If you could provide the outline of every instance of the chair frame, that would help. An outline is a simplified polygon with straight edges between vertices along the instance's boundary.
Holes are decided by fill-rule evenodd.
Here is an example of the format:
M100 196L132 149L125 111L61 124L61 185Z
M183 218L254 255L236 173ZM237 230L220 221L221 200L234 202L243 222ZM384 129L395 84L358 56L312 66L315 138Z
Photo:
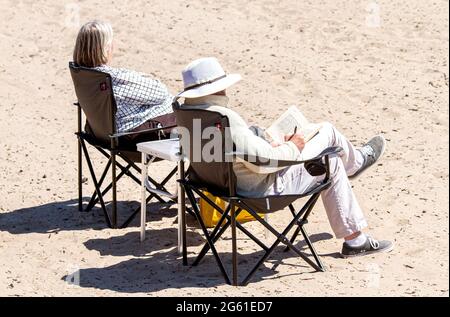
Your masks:
M233 152L224 154L226 159L224 163L227 170L228 188L212 188L188 177L179 180L185 191L193 212L207 241L197 256L192 265L197 266L210 249L226 283L235 286L247 284L259 268L273 252L280 243L286 245L285 251L291 250L315 269L322 272L326 270L311 241L305 227L313 209L322 191L331 185L329 157L335 155L343 150L339 147L330 147L314 158L302 161L278 161L277 167L286 167L303 164L308 172L314 176L324 175L323 179L303 194L293 195L270 196L254 198L245 197L237 194L236 189L236 179L233 169L233 162L238 158L253 164L262 166L271 160L263 158L253 157L240 153ZM255 199L264 199L267 203L270 199L289 198L291 202L304 197L309 197L306 203L297 212L292 203L287 204L293 217L285 229L280 233L257 213L265 212L251 207L248 202ZM237 242L237 228L257 244L265 251L263 255L241 282L238 281ZM276 238L275 242L268 246L256 237L235 219L242 210L246 210ZM214 244L231 227L232 257L232 278L230 278ZM221 214L221 218L213 229L208 231L201 217L198 203L195 195L203 199L213 208ZM315 261L310 259L293 244L301 232ZM201 191L205 190L222 199L228 201L228 205L225 209L218 206ZM290 239L287 237L294 226L296 228ZM180 109L178 104L174 104L175 109ZM229 118L223 117L227 123Z
M161 128L143 130L136 132L132 132L116 133L115 111L111 111L111 116L109 119L111 123L111 129L114 133L109 135L110 141L109 146L91 134L83 130L82 125L83 118L82 107L78 101L73 104L77 107L77 131L75 134L77 138L78 182L78 210L88 212L99 202L101 207L107 226L111 228L123 228L127 227L140 211L141 207L136 208L132 213L122 224L118 226L117 197L117 182L125 175L129 176L137 184L141 185L141 179L133 174L133 170L139 174L141 173L141 168L123 153L125 151L137 153L136 149L120 146L119 141L121 137L129 135L143 135L157 132L162 130L176 127L175 125ZM148 194L146 202L150 202L153 198L162 203L176 202L176 199L167 190L164 185L177 173L177 166L159 183L148 175L148 181L157 189L167 193L165 196L169 197L169 202L163 199L161 194L153 191L146 186ZM95 189L86 208L83 210L83 164L81 163L84 155ZM97 178L89 153L86 143L90 144L109 160L99 178ZM110 191L112 192L111 211L111 215L109 214L103 197ZM109 171L112 173L111 182L101 190L102 186ZM114 107L116 103L112 90L110 98ZM109 74L104 73L109 83L112 88L111 78ZM123 160L124 164L118 162L118 158ZM70 63L69 68L75 67L73 63ZM80 67L85 70L99 72L97 71L88 69ZM116 173L119 168L119 174Z

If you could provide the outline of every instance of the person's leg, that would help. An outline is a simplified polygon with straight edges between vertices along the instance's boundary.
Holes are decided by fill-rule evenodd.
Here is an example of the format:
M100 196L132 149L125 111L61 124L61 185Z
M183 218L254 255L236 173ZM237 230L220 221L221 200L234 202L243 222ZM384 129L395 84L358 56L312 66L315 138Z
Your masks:
M348 176L352 175L364 164L364 158L361 152L356 149L346 137L335 128L332 124L325 122L317 135L308 142L306 144L302 152L302 159L305 159L314 157L321 153L325 149L334 146L340 146L343 150L340 156L343 163L343 166Z
M367 227L367 222L357 201L352 189L342 160L338 157L332 157L330 160L330 173L331 185L327 189L323 191L321 196L331 226L336 238L343 238L345 241L343 245L341 253L343 257L348 257L374 253L379 252L387 252L393 249L393 244L389 241L378 241L368 236L361 232L363 228ZM324 177L313 177L307 172L303 165L296 165L279 172L271 193L280 195L289 194L297 194L305 192Z
M329 221L336 238L344 238L359 232L368 225L350 185L342 160L338 157L332 157L330 160L330 169L331 185L327 189L323 191L321 196L326 210ZM303 165L297 165L281 171L277 176L274 186L273 193L268 194L297 194L304 193L324 177L312 177L306 170Z
M322 192L322 199L331 226L337 238L343 238L345 242L341 253L344 257L368 254L376 252L386 252L392 250L393 244L388 241L378 241L367 236L360 231L368 225L351 187L348 177L354 174L367 164L366 159L361 152L354 147L340 132L329 123L324 123L322 128L318 134L306 144L302 152L302 159L314 158L325 149L332 146L341 146L343 150L339 157L330 157L330 172L331 186ZM310 175L302 165L289 168L279 173L274 187L278 188L278 194L290 194L303 193L321 179Z
M360 207L353 192L347 175L348 171L345 169L343 160L337 157L334 157L330 159L330 170L331 186L322 192L321 196L329 219L330 224L335 234L336 238L343 238L345 241L342 248L341 255L344 257L350 257L381 252L388 252L392 250L393 246L392 242L386 240L378 241L362 233L362 229L367 228L367 223Z
M337 157L332 157L330 160L330 171L331 185L321 193L322 200L331 226L335 234L336 238L340 239L342 238L348 240L358 236L362 229L367 227L367 223L359 204L351 187L343 161Z

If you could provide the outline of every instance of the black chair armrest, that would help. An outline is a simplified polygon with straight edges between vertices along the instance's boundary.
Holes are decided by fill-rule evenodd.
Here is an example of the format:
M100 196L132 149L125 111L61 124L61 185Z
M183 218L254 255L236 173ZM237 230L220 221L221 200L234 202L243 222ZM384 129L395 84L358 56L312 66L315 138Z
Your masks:
M338 155L343 149L340 147L330 147L321 152L316 158L308 159L305 163L305 168L310 175L315 176L319 176L324 174L326 175L325 180L328 180L330 175L329 161L329 157L333 155Z
M290 160L276 160L258 156L249 155L244 153L234 152L225 153L225 159L229 162L237 158L245 161L259 167L287 167L295 165L313 163L317 163L318 161L322 161L323 157L335 155L342 151L342 147L329 147L323 151L318 155L316 157L305 160L298 161Z
M167 126L159 128L149 129L138 131L132 132L128 132L116 133L109 136L111 138L119 138L124 136L135 135L139 135L144 134L151 133L163 130L178 127L175 125L171 125L173 126Z

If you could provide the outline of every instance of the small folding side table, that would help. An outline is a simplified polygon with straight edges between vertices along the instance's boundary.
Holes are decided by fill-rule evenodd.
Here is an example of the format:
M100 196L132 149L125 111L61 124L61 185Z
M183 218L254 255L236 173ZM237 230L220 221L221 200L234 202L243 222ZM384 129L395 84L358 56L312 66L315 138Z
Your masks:
M185 193L183 188L177 181L177 195L173 195L165 191L155 188L148 180L148 168L153 161L157 158L177 163L177 175L178 179L184 179L185 175L184 165L185 159L180 152L180 143L178 138L177 138L162 140L145 142L137 144L137 150L142 153L141 194L141 215L140 238L141 242L145 240L146 230L146 215L147 209L146 194L147 190L158 195L168 197L172 199L176 199L178 204L178 252L183 255L183 264L187 266L187 260L185 214L186 209L185 202Z

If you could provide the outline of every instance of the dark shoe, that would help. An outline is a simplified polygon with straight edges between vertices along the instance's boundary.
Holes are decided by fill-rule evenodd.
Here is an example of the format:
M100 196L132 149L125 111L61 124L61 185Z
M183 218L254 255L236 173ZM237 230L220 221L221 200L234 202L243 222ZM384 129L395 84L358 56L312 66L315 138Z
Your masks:
M365 243L358 247L352 247L347 244L347 242L344 242L341 253L342 257L345 258L360 256L381 252L389 252L393 250L393 243L389 241L385 240L381 241L378 241L368 236Z
M357 151L361 152L364 158L364 162L358 171L348 178L354 178L360 174L365 170L376 162L383 154L385 149L386 143L385 138L381 135L377 135L370 140Z

